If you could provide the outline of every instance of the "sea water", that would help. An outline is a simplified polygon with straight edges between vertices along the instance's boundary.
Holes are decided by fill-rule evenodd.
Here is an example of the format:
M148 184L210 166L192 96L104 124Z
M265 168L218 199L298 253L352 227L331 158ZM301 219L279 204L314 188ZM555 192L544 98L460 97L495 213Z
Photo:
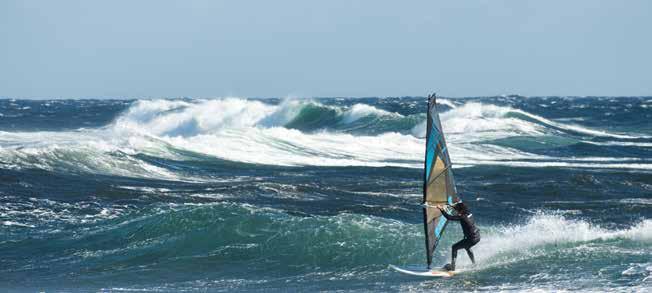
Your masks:
M426 98L248 99L243 98L104 100L0 100L0 289L11 292L104 291L224 291L530 291L572 290L593 291L650 291L652 282L652 97L501 97L437 99L459 193L473 211L483 239L474 249L478 264L474 268L462 250L457 263L467 271L449 279L425 279L404 275L388 269L388 265L425 264L425 248L421 210ZM435 265L448 263L452 244L463 237L458 225L450 224L434 256Z

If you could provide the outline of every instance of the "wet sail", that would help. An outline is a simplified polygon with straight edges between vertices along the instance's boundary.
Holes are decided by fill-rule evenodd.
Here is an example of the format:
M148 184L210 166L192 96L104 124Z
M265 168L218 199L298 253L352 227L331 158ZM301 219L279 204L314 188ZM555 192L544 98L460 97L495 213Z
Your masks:
M432 262L433 253L443 233L447 224L447 220L435 206L441 204L451 204L457 201L457 193L451 167L451 163L436 105L436 98L434 94L428 97L426 145L424 173L423 194L423 202L424 224L426 240L427 262L429 268Z

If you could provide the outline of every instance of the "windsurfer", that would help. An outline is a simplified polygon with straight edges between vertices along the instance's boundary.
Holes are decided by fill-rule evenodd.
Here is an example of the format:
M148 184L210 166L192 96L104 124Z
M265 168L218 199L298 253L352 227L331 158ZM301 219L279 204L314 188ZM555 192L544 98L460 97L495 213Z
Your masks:
M474 254L471 249L471 247L477 244L480 240L480 234L479 230L476 226L473 216L468 207L462 202L458 202L450 206L457 212L457 215L449 215L446 211L440 204L437 207L445 218L450 221L459 221L461 225L464 234L464 238L452 246L452 259L451 263L444 266L444 269L451 271L455 270L456 259L458 250L464 248L469 256L473 264L475 264Z

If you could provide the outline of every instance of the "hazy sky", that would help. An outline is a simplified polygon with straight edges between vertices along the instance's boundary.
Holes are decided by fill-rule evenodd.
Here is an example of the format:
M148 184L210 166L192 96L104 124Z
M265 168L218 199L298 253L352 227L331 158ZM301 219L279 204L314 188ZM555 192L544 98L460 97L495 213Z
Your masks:
M513 93L527 95L652 95L652 0L600 1L594 0L552 1L496 0L474 1L187 1L59 1L1 0L0 5L0 96L21 98L138 97L196 97L245 96L249 97L378 96L424 95L434 90L445 96L481 96Z

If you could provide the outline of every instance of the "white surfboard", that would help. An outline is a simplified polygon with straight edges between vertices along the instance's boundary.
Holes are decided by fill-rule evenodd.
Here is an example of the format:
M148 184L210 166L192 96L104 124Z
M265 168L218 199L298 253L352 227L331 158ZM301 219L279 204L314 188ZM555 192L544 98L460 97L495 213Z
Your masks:
M448 271L443 269L436 268L432 269L428 269L423 266L409 266L405 268L398 267L393 265L389 265L389 267L399 272L406 274L415 276L428 277L451 277L461 272L461 270L452 271Z

